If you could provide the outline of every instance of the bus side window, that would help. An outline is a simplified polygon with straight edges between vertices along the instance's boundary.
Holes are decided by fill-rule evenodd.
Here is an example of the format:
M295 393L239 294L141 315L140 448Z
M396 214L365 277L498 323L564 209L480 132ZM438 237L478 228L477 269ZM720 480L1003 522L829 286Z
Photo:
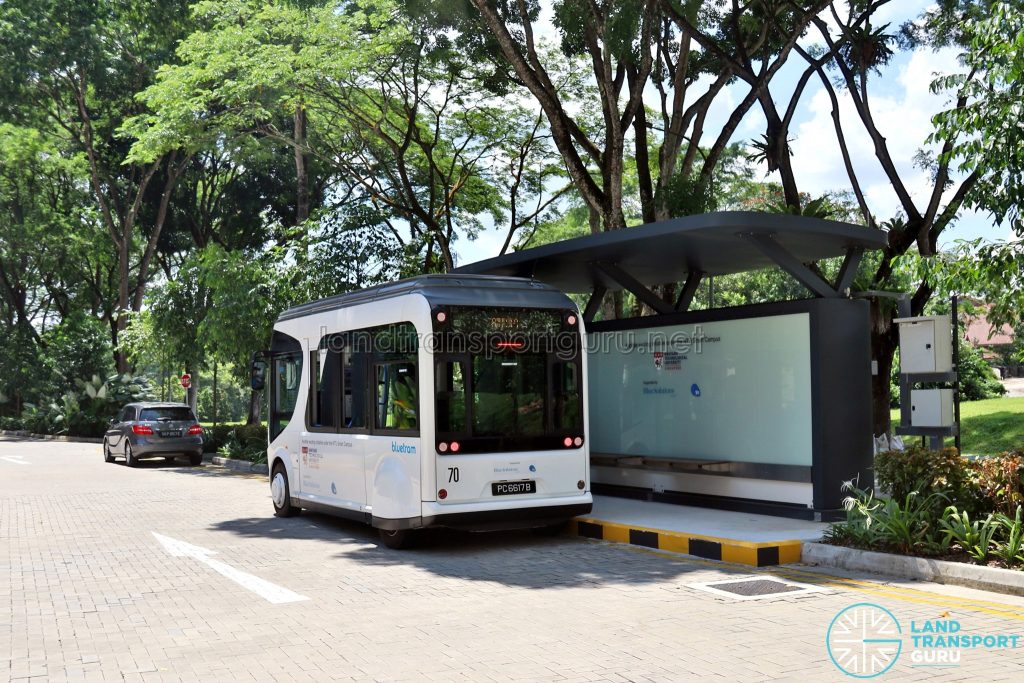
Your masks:
M289 353L284 355L276 356L273 361L273 395L271 404L270 427L270 440L276 438L290 422L297 401L302 363L300 354Z
M325 336L318 350L311 352L310 375L309 427L315 429L333 431L338 428L340 421L340 400L342 391L341 356L336 347L337 342Z
M367 425L366 420L366 397L368 353L350 345L342 353L342 369L344 393L342 411L344 428L351 429L365 429Z
M415 363L403 361L378 363L375 367L376 402L375 429L414 430L418 429L418 389Z

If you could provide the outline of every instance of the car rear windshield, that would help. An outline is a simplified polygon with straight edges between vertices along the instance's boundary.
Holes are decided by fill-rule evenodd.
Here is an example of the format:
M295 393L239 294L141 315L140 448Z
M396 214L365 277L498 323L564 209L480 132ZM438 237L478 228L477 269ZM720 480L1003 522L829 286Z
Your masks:
M187 407L160 407L156 408L145 408L141 410L139 421L195 421L196 419L193 415L191 409Z

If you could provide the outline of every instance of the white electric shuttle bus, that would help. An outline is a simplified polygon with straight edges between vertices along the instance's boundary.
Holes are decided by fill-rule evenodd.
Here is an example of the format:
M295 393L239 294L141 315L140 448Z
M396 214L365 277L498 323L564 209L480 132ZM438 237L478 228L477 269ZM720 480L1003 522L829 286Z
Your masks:
M529 279L464 275L426 275L305 304L283 312L275 325L271 349L253 363L253 387L267 387L270 405L268 461L275 514L288 517L303 508L355 518L377 527L386 546L408 546L418 528L443 526L474 530L513 528L553 528L591 509L587 420L586 361L581 317L574 303L557 289Z

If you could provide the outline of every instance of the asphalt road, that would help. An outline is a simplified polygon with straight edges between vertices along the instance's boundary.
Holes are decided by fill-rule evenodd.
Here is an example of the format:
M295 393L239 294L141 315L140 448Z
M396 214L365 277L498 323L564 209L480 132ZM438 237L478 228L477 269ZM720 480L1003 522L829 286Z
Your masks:
M888 584L868 576L834 576L800 567L759 570L575 538L540 539L520 532L486 534L440 533L427 548L397 552L379 546L372 529L314 513L285 520L274 518L265 478L154 461L135 469L102 462L99 445L0 439L0 680L205 681L435 680L662 681L849 680L832 660L867 671L891 664L880 680L1024 680L1024 647L985 647L1024 633L1024 599L923 584ZM753 601L713 593L695 584L747 578L778 579L810 587ZM978 646L962 650L924 646L913 630L939 623L957 624L958 634L982 637ZM861 602L887 609L899 632L885 638L886 619L842 611ZM935 667L938 651L957 653L956 667Z

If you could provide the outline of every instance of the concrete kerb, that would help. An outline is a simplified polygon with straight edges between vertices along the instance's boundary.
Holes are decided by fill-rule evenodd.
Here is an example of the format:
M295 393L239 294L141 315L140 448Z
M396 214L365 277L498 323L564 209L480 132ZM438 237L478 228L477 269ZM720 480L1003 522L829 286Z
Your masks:
M849 570L869 572L895 578L924 581L965 587L1019 596L1024 596L1024 571L998 568L955 562L883 553L817 543L804 542L801 557L804 564Z
M212 464L224 467L235 471L256 473L265 475L269 473L268 465L265 463L253 463L248 461L223 457L214 455L208 459Z
M58 435L35 434L24 430L0 430L0 435L34 439L76 443L92 443L99 444L103 442L103 438L83 437L73 437Z

